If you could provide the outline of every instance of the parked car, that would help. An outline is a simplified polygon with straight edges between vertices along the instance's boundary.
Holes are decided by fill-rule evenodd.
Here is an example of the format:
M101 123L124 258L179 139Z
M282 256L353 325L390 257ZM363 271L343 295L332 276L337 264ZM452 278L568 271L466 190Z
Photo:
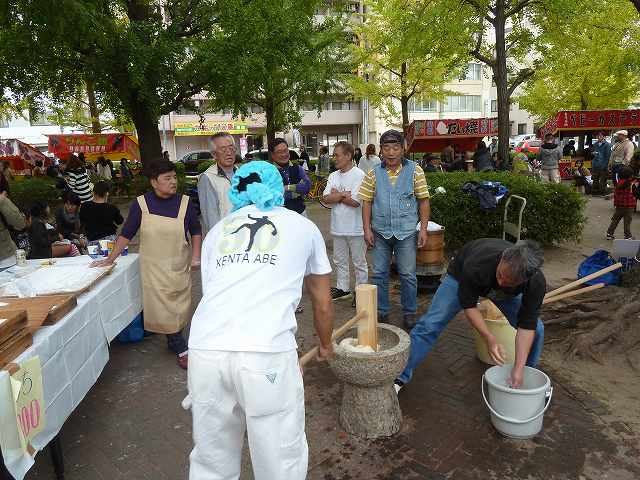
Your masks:
M526 140L535 139L537 135L533 134L522 134L510 138L509 141L509 145L511 149L516 148L516 147L519 143L524 141Z
M516 152L521 152L525 148L530 152L534 153L538 153L541 146L541 141L537 139L530 139L532 140L527 140L519 142L515 149Z
M200 150L196 151L192 151L187 153L180 158L179 162L185 164L185 170L186 174L193 175L198 174L198 165L203 162L213 160L213 156L211 152L206 150Z

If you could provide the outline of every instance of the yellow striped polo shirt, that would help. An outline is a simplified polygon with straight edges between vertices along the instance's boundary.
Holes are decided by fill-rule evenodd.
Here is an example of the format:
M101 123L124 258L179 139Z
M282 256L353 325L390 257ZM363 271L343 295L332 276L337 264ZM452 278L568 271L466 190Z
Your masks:
M376 184L375 169L371 169L363 180L358 195L361 200L372 202L375 195L375 188ZM419 200L430 198L427 186L425 175L423 169L418 165L416 165L414 173L414 195ZM394 185L401 172L402 164L401 164L394 170L387 166L385 167L390 180L391 184Z

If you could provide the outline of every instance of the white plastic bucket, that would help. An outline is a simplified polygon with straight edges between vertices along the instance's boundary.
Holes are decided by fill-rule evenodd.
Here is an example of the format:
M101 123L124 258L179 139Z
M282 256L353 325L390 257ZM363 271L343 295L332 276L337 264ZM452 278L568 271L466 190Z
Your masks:
M510 374L513 364L490 367L482 377L482 396L491 414L491 421L497 431L508 437L522 439L532 438L541 431L543 423L543 416L550 404L553 392L549 377L542 371L529 367L524 367L522 387L518 389L510 388L508 384ZM485 392L485 380L488 387L488 400Z

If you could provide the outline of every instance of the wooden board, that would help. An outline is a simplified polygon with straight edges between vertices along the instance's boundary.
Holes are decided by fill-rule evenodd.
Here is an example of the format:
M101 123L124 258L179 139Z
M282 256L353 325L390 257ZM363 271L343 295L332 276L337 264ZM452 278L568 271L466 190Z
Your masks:
M65 292L55 293L42 293L40 294L36 293L36 297L42 297L58 295L72 295L76 297L89 290L106 276L110 274L115 267L115 263L105 270L87 285L78 290ZM1 291L0 295L4 295L0 298L18 298L17 295L10 295ZM36 272L31 272L27 277ZM45 266L40 268L46 268Z
M2 344L0 351L0 368L3 368L7 364L11 362L24 351L32 345L32 336L26 329L19 332L10 339Z
M0 319L5 320L0 325L0 344L7 338L10 337L20 330L26 328L27 318L27 312L23 309L19 309L6 307L0 310Z
M4 297L0 297L0 302L9 304L5 307L0 307L0 317L2 317L4 310L26 310L28 319L28 327L31 332L35 332L39 328L44 325L53 325L77 305L76 295L66 294L64 295L51 295L27 298Z
M74 292L71 292L72 295L78 296L85 292L89 290L101 280L101 279L110 274L115 267L115 264L111 265L90 284L82 289Z

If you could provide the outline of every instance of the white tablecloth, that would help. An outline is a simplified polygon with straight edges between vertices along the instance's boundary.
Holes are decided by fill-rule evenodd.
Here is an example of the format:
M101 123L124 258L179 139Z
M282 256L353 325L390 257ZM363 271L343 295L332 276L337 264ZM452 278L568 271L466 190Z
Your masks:
M46 407L46 425L44 430L33 439L32 446L37 450L43 449L57 434L66 420L86 395L99 376L109 358L109 344L142 310L142 297L138 255L131 254L119 258L113 271L80 297L75 308L54 325L41 328L34 336L33 345L14 361L21 362L38 355L42 365L44 400ZM0 444L6 467L17 480L22 480L35 461L20 449L10 387L9 376L6 371L0 371ZM90 262L90 257L82 257L59 259L59 263Z

